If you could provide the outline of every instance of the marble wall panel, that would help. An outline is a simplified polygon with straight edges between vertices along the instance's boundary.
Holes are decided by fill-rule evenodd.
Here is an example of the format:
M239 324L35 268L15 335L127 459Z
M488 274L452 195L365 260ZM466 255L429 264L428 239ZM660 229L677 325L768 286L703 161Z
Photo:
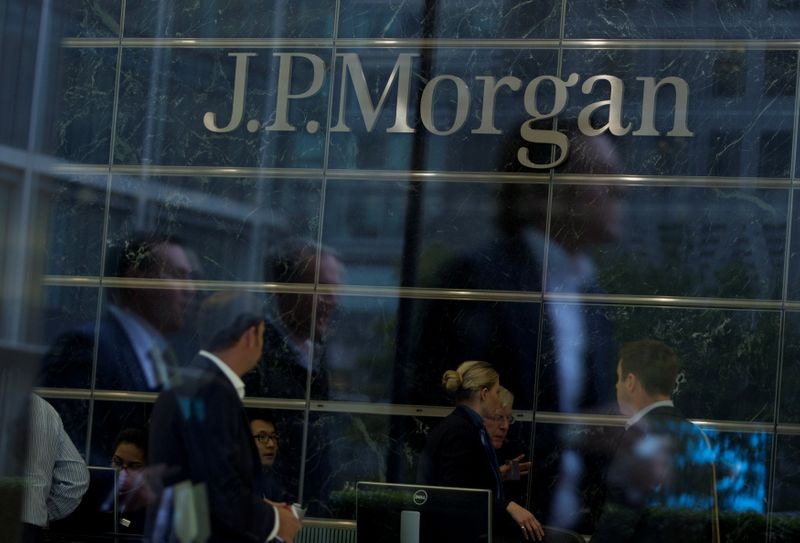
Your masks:
M31 2L24 0L12 0L0 8L0 79L3 83L0 87L0 117L3 121L0 125L0 144L26 149L29 136L34 77L38 47L38 30L41 13L40 2Z
M416 480L418 457L424 447L426 434L440 419L436 418L353 414L321 413L312 413L309 423L309 445L305 469L304 501L309 507L308 515L328 518L355 519L355 484L359 481L368 481L412 483Z
M95 38L116 37L120 36L120 20L123 2L119 0L79 0L81 1L59 2L51 4L51 13L52 35L67 38L78 37Z
M42 219L38 226L43 230L45 242L43 247L44 261L44 274L51 275L98 276L101 272L102 237L106 207L106 176L75 176L73 177L39 177L36 183L38 190L36 215Z
M540 2L527 2L515 0L450 0L431 2L421 0L381 2L373 0L342 0L340 9L338 38L412 38L433 37L441 39L558 39L562 4L559 0L548 0Z
M292 238L315 239L318 231L321 182L307 179L274 179L207 177L148 177L114 176L111 193L137 199L141 204L136 215L121 209L112 211L109 232L109 246L115 248L142 232L154 232L176 236L187 249L193 278L200 279L234 281L259 281L272 280L265 273L266 261L285 241ZM116 275L115 268L109 261L107 275Z
M473 49L370 49L337 49L330 154L329 164L331 168L397 170L501 171L520 168L516 159L518 132L526 114L523 101L525 85L539 75L556 73L556 52L551 50ZM551 150L540 146L532 151L532 158L542 163ZM409 73L407 92L399 92L404 73ZM353 81L359 81L363 92L360 102ZM396 66L400 75L390 78ZM350 70L343 70L343 63L348 63ZM518 80L502 80L511 75ZM407 99L406 108L398 107ZM385 94L382 108L377 108ZM506 83L517 86L513 91ZM493 90L485 93L485 85ZM543 120L542 125L552 126Z
M676 403L688 417L726 420L773 421L779 333L779 312L737 310L658 308L615 306L586 306L554 303L545 305L545 326L538 392L537 409L551 411L598 410L615 413L615 391L617 350L624 342L647 338L660 339L675 349L682 366L675 394Z
M249 0L227 3L223 6L216 2L199 2L192 0L144 0L126 3L125 37L185 38L332 38L336 6L335 0L309 0L301 2L290 0L263 2L256 0Z
M547 184L510 184L492 183L488 177L486 182L464 182L329 180L326 186L325 217L322 242L336 249L347 267L347 283L357 285L424 287L461 289L540 291L545 238L532 237L527 244L522 233L511 228L515 222L524 220L523 213L544 215L548 192ZM527 194L530 201L522 201L520 194Z
M90 387L93 356L91 351L97 318L99 289L92 287L47 286L42 289L42 310L30 313L29 341L45 347L41 360L40 373L38 384L45 387L86 388ZM71 432L85 431L86 420L77 420L88 415L88 406L86 411L70 412L68 430L72 428ZM81 402L67 402L67 404L77 406Z
M531 409L533 405L535 367L539 345L539 330L542 308L539 302L483 301L458 299L418 300L412 307L414 316L408 336L401 335L397 338L409 345L399 352L404 356L396 361L396 371L401 371L404 387L396 393L395 402L434 405L449 405L450 400L441 389L441 378L444 371L455 368L464 360L486 360L493 364L500 374L500 383L508 388L516 396L516 409Z
M273 49L236 50L199 48L195 49L168 48L136 49L124 50L115 159L116 164L152 164L194 166L226 166L319 168L323 166L330 54L327 50ZM233 103L236 64L247 62L248 70L243 69L243 101L240 122L235 124ZM285 120L275 118L280 104L284 105ZM291 73L290 78L279 79L281 61L285 73ZM265 129L274 126L283 127L280 131ZM303 94L309 94L308 98L292 99Z
M99 292L99 288L82 286L77 287L48 285L42 288L42 297L45 304L43 313L30 323L36 325L35 332L40 344L47 345L51 354L58 338L63 334L79 327L86 326L92 327L96 317ZM89 378L87 374L85 378L87 383ZM56 386L56 382L48 386ZM49 355L45 355L46 360Z
M87 164L108 164L109 155L117 50L112 48L61 48L53 59L46 79L41 118L42 126L37 147L39 151L69 162Z
M45 398L56 410L61 418L66 432L80 454L86 459L87 455L88 417L90 401L86 400L63 399L57 398ZM110 457L100 465L106 466Z
M781 296L784 261L788 191L739 188L629 187L557 185L554 190L551 214L547 290L557 292L599 292L611 294L694 296L729 298L775 299ZM583 271L573 264L572 255L579 255L583 260ZM529 205L518 199L519 205Z
M795 56L781 51L749 50L624 50L566 50L561 73L565 79L574 72L580 78L568 91L569 101L559 120L559 127L572 143L571 154L558 171L577 173L719 176L723 177L790 176L791 132L794 126ZM679 115L674 87L667 85L659 90L655 101L653 126L658 135L637 134L651 114L645 114L652 101L643 99L645 84L641 76L661 81L670 76L685 80L686 115ZM610 125L620 136L584 136L588 131L601 129ZM614 76L616 89L612 98L611 83L600 79L592 86L588 78L595 75ZM608 104L592 105L607 100L619 101L619 114L610 119ZM589 127L578 128L582 112Z
M795 30L800 20L800 14L795 3L778 0L729 0L713 3L689 0L672 0L663 2L641 3L625 0L618 0L610 2L597 0L579 0L568 2L565 23L565 38L572 39L739 39L745 40L764 39L788 39L796 36Z
M771 499L771 504L774 515L771 535L775 541L794 541L800 534L800 526L797 521L797 515L800 502L800 464L798 464L800 441L800 436L794 435L778 435L776 439L777 452L776 457L774 494Z
M783 365L781 377L781 397L779 401L779 422L800 424L800 313L791 311L786 313L783 361Z
M792 219L791 226L789 256L789 266L787 282L787 297L791 300L796 300L800 299L800 255L798 255L797 247L800 242L800 213L797 212L796 203L793 203ZM797 201L798 192L794 190L793 197L793 202Z

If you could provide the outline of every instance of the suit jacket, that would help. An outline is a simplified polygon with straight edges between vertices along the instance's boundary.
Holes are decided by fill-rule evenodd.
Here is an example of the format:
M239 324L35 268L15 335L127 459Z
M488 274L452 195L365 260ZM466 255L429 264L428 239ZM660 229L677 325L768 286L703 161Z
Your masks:
M676 541L682 543L711 542L711 514L713 503L711 466L714 459L703 434L674 407L665 406L653 409L624 433L608 472L606 502L592 538L593 543L657 542Z
M265 322L263 355L255 371L249 373L243 379L245 383L248 396L304 399L308 372L301 361L302 355L297 349L284 327L278 322L268 319ZM312 362L312 373L311 398L316 399L328 399L329 381L320 352L323 346L318 343L315 347L315 358Z
M101 389L141 391L151 391L141 367L131 340L120 322L111 312L107 311L101 316L97 346L97 367L95 387ZM44 356L40 381L45 387L89 388L90 384L95 342L95 323L89 323L64 333L57 337ZM91 457L87 459L91 465L109 465L114 439L121 430L128 427L145 425L149 417L150 406L143 404L95 404ZM67 431L73 441L81 447L86 439L89 402L74 400L54 400L54 404L61 416Z
M97 367L95 388L137 391L147 391L151 390L139 363L135 350L120 321L109 312L105 312L101 318L97 349ZM49 387L89 388L90 384L95 337L95 327L93 322L60 335L53 343L44 357L42 383Z
M150 432L149 461L157 469L164 468L164 488L189 480L194 484L204 483L207 491L211 533L210 542L240 542L263 543L271 532L276 521L273 507L264 502L261 495L261 466L244 407L233 385L211 360L198 355L182 375L180 384L161 393L154 407ZM160 508L169 512L171 504L162 502Z

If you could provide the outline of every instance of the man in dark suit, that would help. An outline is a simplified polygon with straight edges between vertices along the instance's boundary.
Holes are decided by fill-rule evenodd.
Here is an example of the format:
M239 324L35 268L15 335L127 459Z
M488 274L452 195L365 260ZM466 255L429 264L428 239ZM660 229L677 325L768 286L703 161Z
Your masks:
M132 285L124 285L111 290L111 299L101 317L97 342L97 367L94 387L100 389L143 391L157 390L163 385L174 357L165 335L178 331L182 328L194 296L193 289L184 285L171 285L170 281L190 279L192 268L188 253L180 240L166 235L149 233L137 235L121 242L110 252L116 255L110 259L112 267L108 274L123 279L154 279L160 282L158 289L138 288ZM58 337L45 355L43 379L45 386L89 388L95 343L95 324L91 323L65 333Z
M117 243L109 252L107 275L126 280L158 280L160 289L142 288L124 283L110 292L110 299L100 317L97 335L95 321L65 332L53 342L43 360L42 385L48 387L90 388L92 384L92 369L96 351L96 365L94 388L103 390L152 391L162 389L177 362L167 336L183 328L195 291L184 283L176 284L172 281L190 279L193 269L188 251L181 240L168 235L157 233L140 233ZM94 409L93 442L90 463L103 465L110 455L114 437L122 428L146 424L150 406L127 404ZM85 442L89 403L71 400L59 400L55 404L71 437L77 443Z
M323 356L324 344L328 334L330 322L337 305L336 293L331 292L322 292L315 294L278 293L274 299L274 312L266 320L264 343L264 355L255 371L245 379L248 393L255 396L304 399L308 372L310 368L312 374L311 395L313 399L329 399L329 378ZM342 282L343 266L333 251L302 239L292 239L282 245L265 261L265 280L282 283L314 284L316 278L319 285L337 286ZM313 304L316 295L316 312Z
M163 491L159 506L151 513L150 531L153 541L170 541L175 537L203 540L205 512L208 516L209 542L264 542L278 537L290 543L301 525L290 508L284 504L270 504L260 494L261 465L243 403L244 387L241 376L253 369L262 355L264 329L263 312L255 299L245 293L217 293L206 300L200 310L199 334L208 350L201 350L188 368L177 376L175 385L161 393L154 407L150 433L150 461L156 470L163 473Z
M683 416L670 400L678 370L678 359L673 350L661 342L653 340L641 340L623 345L618 365L616 391L620 411L630 417L608 472L606 502L592 538L593 543L655 542L678 541L682 543L707 542L712 540L712 513L714 505L713 454L703 433Z

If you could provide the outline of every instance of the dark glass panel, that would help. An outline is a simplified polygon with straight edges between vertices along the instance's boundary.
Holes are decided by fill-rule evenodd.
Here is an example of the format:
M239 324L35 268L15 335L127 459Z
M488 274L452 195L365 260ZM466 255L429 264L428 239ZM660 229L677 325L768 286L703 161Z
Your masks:
M688 417L717 420L772 421L778 353L779 313L737 310L577 305L552 303L545 306L545 330L538 390L538 409L570 411L592 409L614 412L616 408L614 385L616 380L617 348L625 342L648 338L661 340L677 351L681 369L675 394L676 403Z
M248 52L201 48L193 49L154 48L150 49L126 49L123 56L115 160L116 164L153 164L195 166L236 166L322 168L323 163L327 106L329 53L325 50L301 51L295 48L289 50L257 49ZM233 110L236 66L241 63L242 68L243 101L238 124ZM284 79L285 88L280 92L279 70L282 61L292 80ZM278 110L285 112L285 119L275 118ZM292 98L307 94L307 98ZM285 101L278 99L285 94Z
M435 2L416 0L401 2L383 2L372 0L346 0L341 3L339 37L366 38L414 38L427 37L465 39L557 39L561 10L561 1L551 0L539 2L518 2L514 0L447 0Z
M597 0L580 0L567 3L566 34L567 38L624 39L778 39L795 37L794 29L798 23L798 14L792 0L771 0L767 2L752 2L748 0L728 0L712 3L693 0L668 0L644 3L626 0L601 1Z
M331 0L282 0L266 2L247 0L221 4L215 1L201 2L186 0L141 0L126 3L125 37L188 38L323 38L332 36L336 1Z
M745 188L712 188L583 186L557 185L554 190L551 216L547 290L557 292L585 292L615 294L693 296L727 298L774 299L780 297L784 262L784 240L789 191Z

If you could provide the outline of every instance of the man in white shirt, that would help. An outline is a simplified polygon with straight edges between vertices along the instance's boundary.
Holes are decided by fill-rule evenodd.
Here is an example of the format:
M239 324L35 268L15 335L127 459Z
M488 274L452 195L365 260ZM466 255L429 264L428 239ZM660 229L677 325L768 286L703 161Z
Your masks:
M245 392L241 376L254 368L262 354L264 326L263 309L252 296L245 293L224 292L212 295L201 306L198 334L206 350L201 350L186 371L177 376L174 386L161 392L153 411L150 438L150 461L156 473L163 473L164 490L159 507L151 512L149 531L154 542L203 540L205 534L210 542L250 542L276 539L291 542L301 525L289 506L267 502L259 495L261 465L242 400Z
M23 541L37 541L41 530L51 521L63 518L76 509L89 486L89 472L83 459L66 433L60 417L53 407L39 396L31 394L28 451L25 466L25 483L23 495L22 521L23 525Z

